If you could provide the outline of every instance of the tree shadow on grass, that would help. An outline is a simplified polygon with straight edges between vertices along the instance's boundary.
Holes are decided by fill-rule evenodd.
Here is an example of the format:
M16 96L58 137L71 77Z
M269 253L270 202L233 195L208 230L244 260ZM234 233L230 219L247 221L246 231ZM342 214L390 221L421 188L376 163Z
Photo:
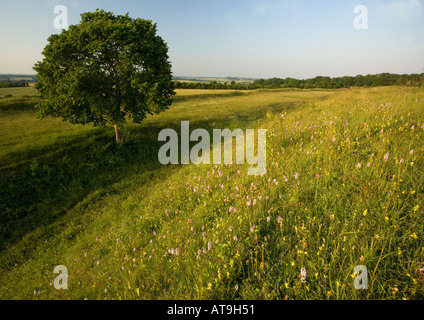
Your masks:
M9 156L12 162L19 159L18 163L12 163L0 168L0 251L20 240L23 236L40 227L47 227L52 224L92 193L107 190L110 186L135 174L155 172L164 166L158 161L158 151L165 142L158 141L159 132L165 128L172 128L180 134L180 121L167 121L169 122L126 127L123 144L116 145L110 128L99 128L79 134L41 149L26 150ZM209 116L208 120L199 120L187 118L190 122L190 131L199 128L205 129L212 135L212 130L230 128L236 125L241 128L265 116L267 111L277 113L294 108L292 103L277 105L265 106L254 113L242 113L223 119L218 114Z
M93 192L107 187L134 173L135 168L143 168L143 171L152 171L162 166L157 160L157 152L160 146L156 135L161 129L153 127L145 128L140 127L136 134L128 138L126 142L121 145L116 145L113 140L111 131L103 129L96 129L87 133L78 135L64 142L60 142L40 150L25 151L23 155L14 155L10 157L21 159L18 164L0 168L0 251L8 245L16 242L26 234L39 227L49 225Z

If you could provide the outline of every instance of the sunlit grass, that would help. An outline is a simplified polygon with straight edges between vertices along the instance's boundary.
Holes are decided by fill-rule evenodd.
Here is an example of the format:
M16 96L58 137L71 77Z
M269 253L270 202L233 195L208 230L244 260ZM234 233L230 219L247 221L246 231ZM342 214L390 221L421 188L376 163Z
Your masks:
M32 96L37 96L38 94L34 87L18 87L14 88L0 88L0 97L3 97L9 95L16 96L14 97L21 96L25 96L23 95Z
M170 110L147 119L142 126L128 125L124 132L126 140L120 147L114 147L111 129L72 126L56 119L34 120L34 111L4 112L0 119L8 129L2 127L0 145L8 148L1 153L3 183L0 191L15 190L5 194L2 211L4 241L11 244L1 252L0 298L55 299L408 299L423 299L422 275L419 269L424 267L423 214L424 89L392 87L335 91L254 91L237 95L219 92L187 94L187 99L177 100ZM191 128L267 128L267 173L262 176L247 176L247 165L160 166L157 159L157 133L164 127L178 128L180 120L189 120ZM357 291L353 285L353 267L365 264L369 273L369 289ZM53 286L55 265L65 265L69 272L69 290L56 290ZM307 270L306 284L301 281L300 273L302 266ZM26 233L16 233L13 228L23 228ZM23 187L19 197L13 195ZM36 223L45 215L44 223Z

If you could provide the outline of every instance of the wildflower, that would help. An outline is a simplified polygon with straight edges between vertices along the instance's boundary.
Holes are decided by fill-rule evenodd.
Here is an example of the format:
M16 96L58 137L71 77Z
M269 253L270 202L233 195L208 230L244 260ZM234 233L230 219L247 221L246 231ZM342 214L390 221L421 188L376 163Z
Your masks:
M208 241L208 250L211 250L212 246L212 242L210 241Z
M255 230L255 225L254 225L250 228L250 232L254 232Z
M389 157L389 153L386 153L383 160L385 161L383 162L387 162Z
M233 211L233 207L231 206L230 205L229 212L232 212Z
M412 124L411 130L414 130L415 128L414 124L413 126Z
M281 223L282 219L280 215L277 219L277 222L278 224Z
M361 163L358 163L357 166L357 168L361 168Z
M320 174L317 174L317 178L320 178L321 177Z
M238 237L237 236L233 236L235 237L233 238L236 243L238 239Z
M371 163L369 161L367 164L368 169L370 167Z
M412 148L409 153L411 155L415 154L414 153L414 150Z
M364 216L366 216L368 212L368 211L366 208L363 213Z
M402 164L404 161L404 159L401 159L399 162L399 164Z
M301 275L301 279L302 283L306 283L306 279L307 273L305 268L303 267L302 266L300 277Z
M270 220L270 216L267 217L267 221L269 224Z
M248 206L252 205L251 204L250 200L246 202L246 205Z
M238 285L235 285L235 289L236 291L240 288L239 287Z

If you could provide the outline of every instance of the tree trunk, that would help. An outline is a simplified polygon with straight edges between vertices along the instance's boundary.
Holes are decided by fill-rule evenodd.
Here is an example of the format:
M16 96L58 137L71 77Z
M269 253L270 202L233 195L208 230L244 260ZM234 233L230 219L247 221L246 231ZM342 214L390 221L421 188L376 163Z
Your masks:
M120 143L122 140L122 135L120 131L119 130L118 126L116 124L114 125L113 126L115 130L116 143Z

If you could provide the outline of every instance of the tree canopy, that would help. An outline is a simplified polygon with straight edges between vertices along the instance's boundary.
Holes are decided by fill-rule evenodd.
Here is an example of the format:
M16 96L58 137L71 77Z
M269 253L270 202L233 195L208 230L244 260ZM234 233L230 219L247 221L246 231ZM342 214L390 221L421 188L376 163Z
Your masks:
M121 141L121 134L119 130L128 119L140 124L147 114L158 113L168 108L172 102L171 96L175 94L167 45L157 33L156 25L149 20L130 18L128 14L116 16L112 13L97 9L95 12L88 12L81 14L81 22L77 25L71 25L68 30L64 30L59 34L54 34L49 37L47 46L43 50L44 60L35 64L34 69L37 73L38 82L35 86L45 101L37 105L40 118L49 115L61 117L67 122L84 124L91 123L102 126L109 124L115 128L116 140Z

